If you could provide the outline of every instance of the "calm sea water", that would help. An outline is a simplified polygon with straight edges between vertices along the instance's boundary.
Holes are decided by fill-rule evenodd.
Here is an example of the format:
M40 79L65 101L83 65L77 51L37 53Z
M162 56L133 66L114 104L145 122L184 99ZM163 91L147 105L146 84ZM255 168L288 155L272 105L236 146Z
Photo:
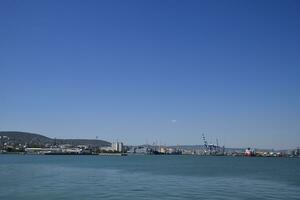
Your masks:
M17 155L0 155L0 199L29 200L40 199L47 200L62 199L66 200L103 199L107 200L122 199L130 200L145 199L159 199L163 200L176 199L239 199L300 199L300 159L284 158L253 158L231 157L208 157L186 156L129 156L125 157L83 156L39 156Z

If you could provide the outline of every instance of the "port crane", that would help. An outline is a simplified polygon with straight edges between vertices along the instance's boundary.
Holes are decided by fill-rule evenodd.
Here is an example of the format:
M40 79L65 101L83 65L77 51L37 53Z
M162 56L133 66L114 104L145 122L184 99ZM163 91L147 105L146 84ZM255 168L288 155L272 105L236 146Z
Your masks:
M202 137L204 144L205 149L205 153L208 153L209 155L211 154L215 154L219 153L220 150L219 143L218 139L216 139L216 144L208 144L208 143L205 137L204 133L203 132Z
M209 149L208 148L208 145L206 139L204 135L204 132L202 135L202 138L204 142L205 150Z

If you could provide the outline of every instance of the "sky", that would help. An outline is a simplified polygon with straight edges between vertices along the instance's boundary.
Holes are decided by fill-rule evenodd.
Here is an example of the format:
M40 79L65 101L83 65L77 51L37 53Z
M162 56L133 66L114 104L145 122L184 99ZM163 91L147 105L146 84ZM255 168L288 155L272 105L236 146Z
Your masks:
M204 133L209 143L213 143L218 139L220 144L228 147L281 148L296 148L300 143L300 1L255 0L251 1L217 0L162 1L154 0L133 1L61 0L30 1L2 0L0 4L0 131L26 131L58 138L97 138L112 141L116 140L135 145L155 142L168 145L185 144L203 144L202 133Z

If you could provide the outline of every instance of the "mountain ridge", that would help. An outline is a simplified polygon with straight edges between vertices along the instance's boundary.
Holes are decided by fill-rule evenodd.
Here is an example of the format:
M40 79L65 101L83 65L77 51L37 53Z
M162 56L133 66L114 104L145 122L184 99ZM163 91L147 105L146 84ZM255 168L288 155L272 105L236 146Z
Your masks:
M8 140L8 138L10 143L19 144L26 145L24 144L31 145L41 145L43 146L47 144L53 145L56 144L60 145L61 144L82 145L86 145L94 147L101 146L109 146L112 144L111 143L104 140L86 139L62 139L50 138L46 136L40 134L28 132L18 131L0 131L0 135L3 140L3 136L9 137L5 139Z

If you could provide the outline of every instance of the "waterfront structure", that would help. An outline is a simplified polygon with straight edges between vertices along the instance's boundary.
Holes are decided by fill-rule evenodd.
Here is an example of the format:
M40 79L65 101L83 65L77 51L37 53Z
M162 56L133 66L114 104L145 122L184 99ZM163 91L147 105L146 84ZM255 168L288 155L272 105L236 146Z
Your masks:
M116 145L118 146L118 150L119 152L123 152L124 150L124 146L122 142L120 142Z
M247 156L255 156L255 151L253 149L247 148L245 151L244 155Z
M125 151L125 150L124 146L122 142L114 142L110 145L112 146L104 147L103 147L99 150L106 152L118 152L120 153Z
M124 148L123 143L121 142L116 142L112 143L112 150L118 152L123 152Z
M151 154L152 150L152 149L147 146L139 146L135 147L131 147L127 153L132 154L137 154L142 155Z

